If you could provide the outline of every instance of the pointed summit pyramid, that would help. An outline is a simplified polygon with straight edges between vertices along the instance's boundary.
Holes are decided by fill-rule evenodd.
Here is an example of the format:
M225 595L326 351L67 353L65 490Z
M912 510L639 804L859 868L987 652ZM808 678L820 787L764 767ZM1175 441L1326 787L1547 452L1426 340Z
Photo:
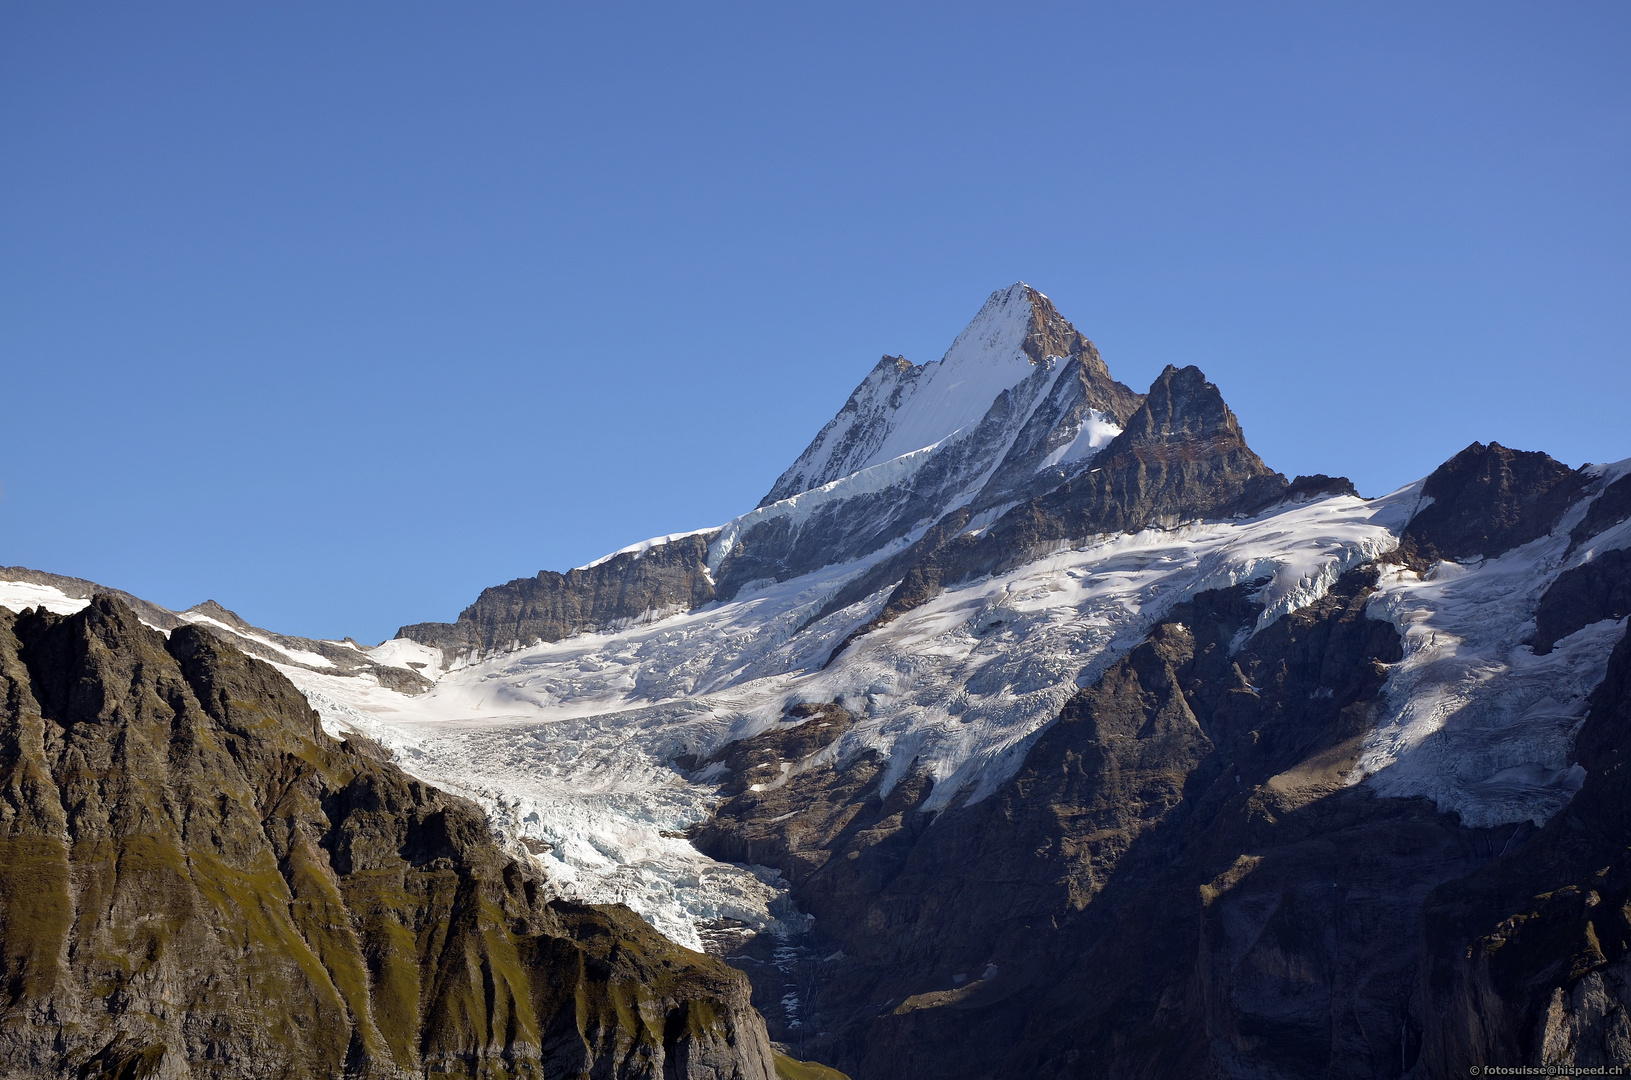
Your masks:
M1056 384L1066 362L1075 361L1076 380L1087 392L1082 401L1119 427L1137 407L1139 396L1113 380L1091 342L1062 317L1049 298L1022 281L994 292L940 360L916 366L903 357L885 356L791 467L779 479L759 505L769 505L865 469L938 444L975 429L1007 393L1010 407L1035 405Z

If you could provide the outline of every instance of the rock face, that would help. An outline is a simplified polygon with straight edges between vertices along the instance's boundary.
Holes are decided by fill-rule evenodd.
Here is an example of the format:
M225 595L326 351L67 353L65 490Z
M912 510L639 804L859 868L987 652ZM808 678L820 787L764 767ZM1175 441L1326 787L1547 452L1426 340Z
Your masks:
M1545 655L1561 639L1589 625L1605 619L1620 619L1631 613L1631 553L1624 548L1606 551L1559 576L1542 597L1536 612L1537 629L1534 640L1535 653Z
M699 534L661 544L644 551L621 553L592 566L561 573L542 571L534 578L522 578L484 590L453 624L425 623L402 627L396 635L442 650L447 659L563 639L578 631L596 630L697 607L715 598L716 589L707 567L708 534Z
M113 596L131 608L145 624L167 632L186 625L197 625L251 656L273 663L333 674L371 678L380 685L399 693L417 695L432 684L421 672L432 665L431 658L405 663L384 663L350 639L341 642L316 640L277 633L256 627L211 599L178 613L119 590L86 580L16 566L0 568L0 604L18 610L43 604L61 614L77 610L97 594Z
M983 530L970 531L974 508L960 508L932 528L915 546L850 583L827 607L834 611L858 601L891 581L899 581L882 612L849 640L925 602L944 586L1025 563L1060 541L1258 510L1293 493L1292 485L1251 451L1237 421L1214 385L1195 367L1167 367L1120 434L1092 459L1092 469L1012 508ZM1299 478L1296 493L1351 490L1346 479Z
M670 944L625 909L552 901L541 874L499 849L479 808L410 778L361 741L335 742L284 677L196 626L179 626L166 640L117 598L101 596L76 615L0 611L0 1071L16 1076L211 1077L696 1077L768 1080L774 1073L761 1019L749 1007L746 979L718 962Z
M716 530L648 542L587 567L490 588L457 622L403 628L410 639L477 660L423 699L515 706L479 740L403 743L502 808L510 827L549 844L591 846L621 896L641 896L748 973L771 1036L865 1080L1092 1077L1448 1078L1476 1065L1617 1063L1631 1053L1631 791L1624 790L1631 652L1621 621L1631 612L1631 464L1573 469L1542 454L1475 442L1416 486L1366 501L1339 477L1281 475L1255 454L1219 391L1196 366L1167 367L1143 396L1113 381L1097 352L1040 294L1021 284L997 292L936 364L885 356L756 508ZM592 808L614 821L597 832L571 784L611 793ZM655 817L676 790L696 800L687 816ZM596 631L516 658L503 652Z
M1138 396L1113 379L1094 345L1061 316L1049 298L1022 282L994 293L940 362L915 366L902 357L885 356L789 469L785 471L759 505L766 506L974 429L1006 393L1012 407L1028 410L1037 405L1038 394L1047 394L1025 436L1007 448L1015 465L1036 465L1050 452L1076 439L1089 410L1096 410L1119 428L1138 406ZM970 381L983 384L979 392L970 392Z
M1511 450L1496 443L1474 443L1429 475L1422 494L1433 501L1416 515L1401 540L1402 556L1425 567L1440 559L1492 558L1547 534L1586 487L1586 477L1542 453Z
M1606 486L1587 508L1586 513L1570 533L1570 551L1585 557L1583 561L1556 578L1541 598L1536 611L1537 626L1533 641L1536 654L1549 653L1559 640L1603 619L1619 619L1631 614L1631 552L1626 547L1600 546L1603 539L1613 537L1621 543L1616 527L1631 519L1631 473Z
M1123 661L1071 702L996 797L933 817L917 813L927 785L912 777L885 791L873 762L803 772L783 787L736 794L698 834L698 845L723 857L769 862L787 875L825 937L811 951L843 956L821 966L810 1022L833 1033L821 1055L858 1076L1399 1076L1414 1060L1393 1037L1380 1045L1366 1033L1408 1027L1420 902L1434 885L1475 870L1511 833L1473 835L1420 801L1383 800L1343 783L1398 639L1391 627L1363 615L1372 575L1356 571L1320 603L1270 627L1239 652L1230 647L1259 614L1245 587L1200 596L1180 608Z

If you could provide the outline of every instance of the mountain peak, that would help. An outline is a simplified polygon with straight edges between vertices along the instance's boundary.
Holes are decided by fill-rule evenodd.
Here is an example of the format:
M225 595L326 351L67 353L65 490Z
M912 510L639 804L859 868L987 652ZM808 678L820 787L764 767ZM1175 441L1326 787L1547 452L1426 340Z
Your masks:
M940 362L957 365L979 356L1012 357L1016 352L1025 356L1033 365L1045 363L1049 357L1067 358L1092 348L1091 343L1066 320L1047 296L1021 280L991 293L980 310L960 334Z
M903 357L884 357L858 386L838 414L823 428L796 462L778 480L761 505L773 503L865 469L932 446L980 424L1003 394L1011 397L1029 380L1035 383L1024 396L1030 398L1049 389L1042 384L1061 361L1079 360L1086 380L1096 389L1089 404L1121 422L1137 405L1137 396L1115 385L1092 343L1065 319L1046 295L1022 281L993 292L939 361L917 365L907 363Z
M1142 406L1129 420L1122 439L1127 442L1154 442L1177 438L1212 438L1220 436L1243 438L1240 425L1216 386L1208 381L1200 369L1192 365L1180 368L1170 364L1157 376Z

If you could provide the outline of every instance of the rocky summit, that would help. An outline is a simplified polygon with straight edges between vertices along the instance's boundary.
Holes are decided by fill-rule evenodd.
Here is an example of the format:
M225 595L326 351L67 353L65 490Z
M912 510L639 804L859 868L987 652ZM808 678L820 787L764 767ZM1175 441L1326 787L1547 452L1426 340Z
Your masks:
M177 613L38 571L0 568L7 729L3 946L10 995L3 1050L23 1075L468 1075L930 1078L1447 1078L1485 1069L1631 1066L1631 830L1625 774L1631 736L1631 460L1571 467L1541 452L1476 442L1417 482L1365 498L1344 478L1281 472L1254 453L1223 392L1198 366L1168 366L1142 394L1114 380L1101 353L1033 287L995 291L939 361L882 358L756 506L717 527L641 541L586 566L495 584L452 621L417 623L376 647L273 635L210 603Z

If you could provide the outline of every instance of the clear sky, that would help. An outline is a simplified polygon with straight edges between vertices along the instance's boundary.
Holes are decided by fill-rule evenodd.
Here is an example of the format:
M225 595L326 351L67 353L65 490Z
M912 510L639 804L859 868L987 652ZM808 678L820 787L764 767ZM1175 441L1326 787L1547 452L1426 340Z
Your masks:
M1141 391L1165 363L1197 363L1225 392L1254 446L1276 469L1347 474L1369 495L1415 480L1473 439L1545 450L1573 465L1631 454L1631 4L597 5L393 3L5 4L0 20L0 561L91 578L178 608L212 597L275 631L379 641L407 621L450 619L487 584L580 563L645 536L712 525L751 508L884 352L936 360L992 290L1022 278L1044 291L1100 348L1115 375Z

